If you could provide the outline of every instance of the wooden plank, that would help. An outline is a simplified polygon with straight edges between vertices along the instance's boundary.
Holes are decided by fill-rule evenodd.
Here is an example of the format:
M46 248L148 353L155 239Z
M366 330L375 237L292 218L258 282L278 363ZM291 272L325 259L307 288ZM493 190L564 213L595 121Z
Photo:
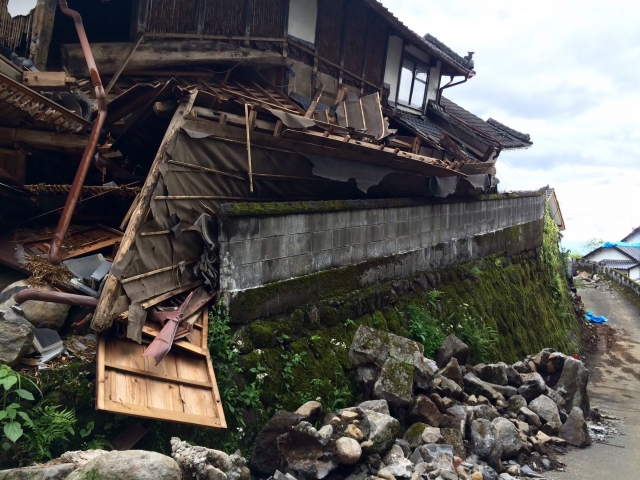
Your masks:
M112 246L119 242L123 238L120 236L97 241L91 242L77 249L70 251L63 255L64 260L77 257L83 255L100 250L107 247Z
M188 413L183 413L151 407L126 404L122 402L105 399L105 410L117 413L154 419L195 425L199 426L208 427L226 428L226 423L224 427L220 418L214 418L202 415L195 415Z
M245 111L246 125L246 143L248 162L249 189L252 194L253 191L253 181L252 170L251 151L250 130L251 132L250 117L250 110L248 104L245 104L244 107Z
M96 391L96 407L99 411L105 408L105 374L106 352L105 335L99 335L97 357Z
M177 377L174 377L169 375L151 372L138 368L106 361L105 368L134 374L145 377L154 378L174 383L181 384L190 385L205 388L212 388L212 384L209 382L205 382Z
M140 199L137 207L132 215L114 260L114 264L120 261L133 244L134 239L145 219L148 211L152 195L160 175L159 165L168 159L167 150L169 142L185 123L185 116L190 111L198 93L194 90L189 96L186 102L180 104L176 110L162 141L143 187L139 194ZM108 274L105 284L93 317L91 326L94 330L101 331L109 327L112 323L116 315L113 314L112 309L120 292L121 286L113 274Z
M120 229L124 231L132 215L138 204L140 196L137 194L129 208L126 214L119 227Z
M304 115L305 118L311 118L315 109L317 106L323 93L325 88L325 84L321 83L320 87L309 107L307 110Z
M196 112L198 116L214 120L218 120L224 113L227 122L220 121L220 123L230 123L238 125L245 126L246 122L245 118L242 116L233 114L226 112L214 111L216 110L200 107L193 107L192 112ZM254 126L260 129L273 131L275 127L275 123L256 119L254 122Z
M47 132L17 128L0 127L0 144L8 145L12 146L16 143L25 143L37 147L42 147L48 149L66 151L72 153L82 153L87 145L88 136ZM98 152L104 153L104 149L99 148Z
M52 0L46 1L39 1L35 7L33 21L33 29L31 37L30 52L30 57L35 67L39 70L45 70L47 62L48 54L53 31L54 22L56 10L56 2Z

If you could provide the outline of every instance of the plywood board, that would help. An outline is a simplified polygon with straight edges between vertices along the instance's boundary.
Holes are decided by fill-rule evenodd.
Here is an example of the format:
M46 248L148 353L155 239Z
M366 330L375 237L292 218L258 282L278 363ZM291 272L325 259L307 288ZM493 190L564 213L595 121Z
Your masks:
M226 423L212 365L207 346L208 317L206 308L196 322L189 341L199 349L189 350L174 347L156 367L153 357L142 357L145 347L130 340L101 335L99 343L97 374L97 393L96 409L110 412L155 419L211 427L226 428Z

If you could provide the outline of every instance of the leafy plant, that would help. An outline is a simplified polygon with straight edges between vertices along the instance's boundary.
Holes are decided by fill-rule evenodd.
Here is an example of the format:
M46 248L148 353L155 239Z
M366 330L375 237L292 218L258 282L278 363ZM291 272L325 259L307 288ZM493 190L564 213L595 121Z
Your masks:
M23 377L16 372L10 367L3 364L0 368L0 384L2 387L2 408L0 411L0 423L3 427L3 437L13 443L17 442L22 436L24 432L23 426L31 426L32 422L30 416L24 411L19 403L22 400L32 401L35 400L33 394L27 390L22 388L22 383ZM11 444L4 440L1 447L6 451L11 448ZM28 381L41 393L37 386L27 378Z
M424 355L429 358L432 358L445 340L446 336L439 326L436 318L425 308L410 305L407 310L410 327L410 335L424 345Z
M345 328L349 328L351 326L356 324L355 320L347 319L344 323Z
M26 449L30 454L29 456L31 460L40 461L52 458L51 449L53 445L56 449L64 451L65 446L69 441L68 435L75 435L74 427L76 422L75 411L65 409L58 405L53 406L37 406L31 411L33 420L29 424L32 431L27 435L27 445Z
M481 268L477 265L475 265L470 269L469 274L473 279L478 280L482 274L483 273Z

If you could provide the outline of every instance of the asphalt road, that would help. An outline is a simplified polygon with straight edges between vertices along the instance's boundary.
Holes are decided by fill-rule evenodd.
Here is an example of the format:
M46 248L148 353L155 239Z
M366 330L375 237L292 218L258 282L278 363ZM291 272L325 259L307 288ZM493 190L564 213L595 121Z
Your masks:
M599 351L590 361L590 372L589 393L592 407L598 407L603 411L621 419L621 425L617 428L625 434L609 439L609 443L625 448L620 448L609 445L595 443L586 449L571 451L561 459L566 463L565 472L555 472L549 476L555 480L616 480L640 478L640 309L615 290L610 292L586 288L579 291L588 310L592 310L597 315L603 315L610 319L609 324L616 332L616 340L610 348L601 344Z

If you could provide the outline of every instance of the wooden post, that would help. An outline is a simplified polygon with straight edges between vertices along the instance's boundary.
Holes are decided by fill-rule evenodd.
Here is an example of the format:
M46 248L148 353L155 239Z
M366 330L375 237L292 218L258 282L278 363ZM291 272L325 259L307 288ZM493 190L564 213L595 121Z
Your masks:
M168 159L167 148L171 140L185 122L185 118L192 108L198 91L193 91L185 102L179 105L164 136L142 189L138 195L139 199L138 204L130 219L113 263L117 264L132 247L136 235L146 218L155 187L160 176L159 165ZM106 280L90 327L99 332L111 326L115 316L112 311L112 307L116 304L117 297L121 294L121 283L110 273Z
M33 24L33 29L31 37L30 57L37 69L41 71L45 71L51 39L57 4L57 0L38 0L34 13Z
M244 109L245 107L246 131L246 140L248 160L248 169L250 190L251 194L253 191L252 163L251 158L250 133L251 127L250 123L249 105L245 102Z

